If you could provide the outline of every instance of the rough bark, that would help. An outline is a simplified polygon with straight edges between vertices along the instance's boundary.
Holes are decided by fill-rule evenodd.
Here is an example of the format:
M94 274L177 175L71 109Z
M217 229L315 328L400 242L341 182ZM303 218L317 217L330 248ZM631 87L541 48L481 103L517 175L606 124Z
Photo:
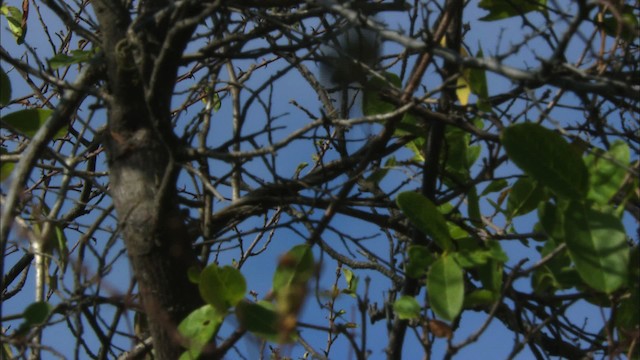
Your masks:
M185 316L201 304L198 288L187 279L187 272L190 267L197 266L197 260L191 246L177 200L176 179L178 170L173 159L177 144L171 135L169 107L180 55L189 37L188 28L182 36L185 40L174 45L174 55L155 62L166 36L168 23L156 21L147 26L132 25L127 8L114 1L94 1L94 8L100 23L107 70L108 112L108 131L105 142L109 157L110 189L122 233L148 320L157 359L176 359L182 351L176 327ZM163 68L162 76L172 81L153 81L154 71L160 62ZM151 18L153 13L151 7L146 15Z

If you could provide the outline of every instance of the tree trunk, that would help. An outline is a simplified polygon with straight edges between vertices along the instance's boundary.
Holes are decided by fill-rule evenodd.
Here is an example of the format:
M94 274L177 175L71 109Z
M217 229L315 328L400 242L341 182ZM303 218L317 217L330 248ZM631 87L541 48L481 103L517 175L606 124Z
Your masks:
M94 1L94 7L102 29L103 49L105 53L106 73L108 124L105 146L109 156L110 190L127 250L138 285L140 295L147 316L157 359L177 359L182 351L176 327L185 316L201 304L201 299L196 285L188 281L187 272L190 267L199 265L188 239L185 223L178 206L176 184L178 169L174 164L173 158L177 143L172 135L170 125L170 104L174 83L165 81L151 81L157 65L155 61L162 46L168 25L155 22L145 28L131 25L128 10L117 2L110 1ZM178 44L173 57L166 58L163 64L162 78L174 81L182 48ZM132 27L136 33L127 32ZM188 40L190 33L183 36Z

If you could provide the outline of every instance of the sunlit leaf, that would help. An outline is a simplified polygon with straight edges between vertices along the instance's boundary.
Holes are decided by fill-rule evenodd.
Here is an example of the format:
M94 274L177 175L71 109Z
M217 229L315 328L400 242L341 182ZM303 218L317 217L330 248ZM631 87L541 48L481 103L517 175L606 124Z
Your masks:
M246 282L243 275L237 269L230 266L219 267L212 263L201 272L199 284L200 293L203 299L209 304L213 305L219 313L223 314L227 311L229 307L234 306L243 299L246 292Z
M434 262L431 266L427 275L427 292L430 306L435 313L440 317L448 321L454 320L458 315L462 308L464 300L464 292L463 271L456 262L453 257L444 255Z
M477 249L472 251L459 251L452 254L452 255L460 266L464 268L473 268L486 263L490 258L488 250Z
M534 179L548 187L558 195L573 199L582 199L587 195L589 178L587 169L581 156L557 133L534 123L523 123L508 127L501 134L502 142L509 157L515 164Z
M444 217L438 210L436 206L430 200L418 193L414 192L403 192L397 196L397 203L399 207L411 222L415 226L422 232L427 235L432 237L437 244L444 250L453 250L453 245L446 221Z
M486 264L491 260L495 260L501 263L507 262L508 258L506 254L502 249L498 241L487 241L488 246L487 248L479 246L474 248L469 248L463 244L460 247L465 249L451 254L455 259L458 264L464 268L474 268Z
M0 13L6 17L9 27L9 29L13 36L15 37L17 44L22 44L26 35L26 23L24 27L22 24L23 14L17 7L12 6L2 5L0 8Z
M425 142L424 138L417 138L414 140L409 142L404 146L406 147L414 153L414 160L420 162L424 162L425 160L423 149L424 143Z
M468 78L470 73L470 69L463 69L461 76L457 77L456 90L456 95L459 101L462 106L467 106L471 92L471 87L470 87Z
M186 339L188 345L188 349L180 358L181 360L192 359L198 359L202 350L211 339L222 322L223 318L212 305L207 304L193 311L179 324L178 328L179 334Z
M358 284L359 277L355 276L352 270L346 268L342 268L342 271L344 275L346 283L347 283L347 287L343 292L348 294L353 297L356 297L356 293Z
M620 220L614 215L594 210L577 202L572 202L564 214L565 224L565 241L570 254L582 279L590 286L595 289L609 294L627 282L627 278L630 249L626 242L626 236L624 228Z
M415 297L406 295L405 295L396 300L393 305L394 311L397 316L401 319L405 320L410 319L415 319L419 317L420 313L420 306L418 302Z
M457 79L456 84L456 96L461 105L466 106L468 103L469 97L472 91L470 83L471 69L469 68L462 68ZM468 57L469 55L463 46L461 47L459 52L462 57ZM441 44L446 47L446 38L443 37Z

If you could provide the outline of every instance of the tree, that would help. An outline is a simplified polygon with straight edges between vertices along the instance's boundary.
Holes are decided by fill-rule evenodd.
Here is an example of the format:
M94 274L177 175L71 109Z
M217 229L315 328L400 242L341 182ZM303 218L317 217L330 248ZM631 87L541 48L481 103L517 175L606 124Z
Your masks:
M639 168L638 10L626 2L480 1L478 5L460 0L400 2L278 1L26 1L2 1L2 13L15 44L3 36L0 104L2 108L2 257L2 356L39 358L43 354L77 358L230 358L257 351L276 357L355 358L451 357L481 348L483 341L506 343L498 357L512 358L524 352L537 358L638 357L640 278L638 241L630 230L640 217ZM509 344L486 329L494 326L509 333ZM349 39L366 37L355 51ZM377 42L383 40L386 48L378 60Z

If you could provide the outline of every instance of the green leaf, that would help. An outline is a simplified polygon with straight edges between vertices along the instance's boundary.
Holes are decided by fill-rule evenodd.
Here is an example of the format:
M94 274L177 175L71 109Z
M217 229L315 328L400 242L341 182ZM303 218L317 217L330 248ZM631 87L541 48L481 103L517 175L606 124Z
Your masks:
M444 217L438 210L436 206L430 200L418 193L414 192L404 192L399 194L396 201L400 209L411 222L415 226L422 232L427 235L432 237L435 242L445 251L453 250L454 248L446 221Z
M0 354L0 358L4 359L8 359L15 358L10 346L8 343L3 343L2 346Z
M55 70L62 67L66 67L70 65L87 62L92 59L95 54L95 50L94 49L90 50L73 50L68 54L55 54L52 58L48 60L49 65L51 69Z
M22 315L24 320L17 328L15 334L19 336L25 335L34 327L42 324L48 317L52 311L52 307L48 303L44 301L36 302L29 305L24 311Z
M478 289L471 292L465 296L464 304L464 308L469 308L484 307L492 305L499 297L499 293L486 289Z
M50 304L44 301L36 302L29 305L23 312L23 316L26 322L31 326L42 324L47 318L51 312L52 308Z
M487 240L486 244L489 250L489 254L490 258L497 261L501 263L506 263L509 259L507 255L502 248L500 244L500 242L493 240Z
M420 314L420 306L417 300L412 296L404 295L398 299L394 302L393 307L395 314L402 320L417 319Z
M640 302L640 282L637 280L640 279L640 248L637 243L631 248L630 253L628 280L627 285L629 288L619 305L616 312L615 325L620 331L621 339L630 338L640 325L640 309L638 305Z
M486 112L491 112L492 108L490 102L488 101L489 95L487 83L485 70L478 68L471 68L469 76L469 81L472 93L473 93L478 97L478 101L477 106L479 110ZM484 58L483 50L480 45L475 57L479 59Z
M482 147L478 145L473 145L475 146L468 146L467 151L467 161L468 167L472 166L480 156L482 149Z
M493 181L485 188L481 194L481 196L483 196L487 194L500 191L505 188L509 185L506 179L499 179Z
M278 325L278 316L274 310L266 307L265 304L258 304L244 300L240 302L236 307L236 315L242 327L247 330L267 340L276 342L279 338Z
M471 88L469 84L469 79L470 73L472 69L466 68L461 71L460 76L458 76L456 86L456 95L459 101L462 106L467 106L468 102L471 92ZM466 57L469 55L465 52L461 52L461 56Z
M11 162L3 162L0 166L0 182L2 182L8 178L13 170L15 166L15 163Z
M619 36L625 41L630 42L637 38L639 33L638 31L639 23L637 16L635 15L633 6L625 5L614 14L608 7L606 12L603 17L602 22L599 22L596 14L596 23L600 23L605 32L608 36L615 37Z
M414 139L406 144L405 147L412 151L414 154L414 158L412 159L418 162L424 162L425 160L424 154L423 152L423 148L425 141L425 139L421 137Z
M630 150L627 144L620 139L611 144L611 148L606 152L599 151L589 155L584 159L590 175L588 199L593 200L601 204L606 204L620 191L625 179L627 172L625 167L628 166L630 159Z
M543 230L548 236L557 241L564 242L564 210L559 210L557 206L550 202L544 204L540 204L538 211L538 217ZM566 207L566 204L562 204Z
M281 257L275 272L273 279L273 288L276 293L289 287L304 284L315 274L315 265L310 245L303 244L294 247Z
M585 285L573 266L567 249L561 251L534 272L532 278L532 287L537 294L546 294L553 293L557 290L567 289ZM540 257L543 258L556 250L560 243L553 238L546 240L543 247L537 247L540 253Z
M475 186L473 186L468 190L467 197L468 215L471 221L476 225L482 225L482 218L480 210L478 194Z
M380 89L388 87L388 83L381 79L376 77L374 77L368 82L363 91L362 106L362 111L365 116L379 115L388 113L395 110L396 106L382 99L379 94ZM389 83L396 88L401 88L401 79L394 73L387 72L383 74Z
M624 284L627 278L630 248L627 244L625 230L620 220L614 215L597 211L577 202L572 202L564 214L565 224L565 241L570 254L582 279L594 289L610 294Z
M213 86L212 86L205 88L205 91L206 95L202 100L207 108L212 109L214 113L218 111L221 107L221 100L218 94Z
M7 161L3 161L0 165L0 182L2 182L8 178L13 170L15 166L15 163ZM6 154L8 153L4 148L0 148L0 155Z
M488 263L489 261L494 260L500 263L505 263L508 259L507 255L502 249L498 241L487 241L488 248L484 248L478 247L472 250L469 246L465 245L466 250L459 251L452 254L458 264L464 268L474 268Z
M187 273L188 278L191 283L198 284L200 281L200 277L201 273L200 269L196 266L192 266L188 268Z
M0 13L6 17L9 27L9 29L13 36L15 37L17 44L22 44L26 35L26 22L24 28L22 26L23 13L17 7L2 5L0 8Z
M342 268L342 271L344 275L346 283L347 283L347 287L343 292L355 298L357 289L358 283L359 278L353 274L351 270L346 268Z
M516 181L511 190L507 202L507 212L510 217L514 217L527 214L537 208L540 203L544 200L544 189L528 177L523 177Z
M503 145L510 159L527 174L549 188L558 195L575 200L583 199L587 195L589 178L587 169L581 156L557 133L534 123L523 123L507 127L501 135Z
M628 279L627 286L629 287L640 288L640 282L636 280L640 279L640 245L636 244L630 249L630 257L629 264Z
M472 251L461 251L453 253L452 255L460 266L464 268L472 268L488 263L486 262L490 259L490 255L488 250L477 249Z
M464 292L463 271L456 262L453 257L444 255L440 259L436 260L431 267L427 275L427 292L430 306L437 315L445 320L452 321L457 317L461 310L464 302Z
M427 133L428 128L428 124L421 120L418 120L416 117L409 113L404 113L402 120L398 124L393 135L398 137L408 135L413 135L421 137L423 141Z
M410 245L407 252L408 256L408 262L405 269L407 276L414 278L419 278L426 274L428 268L435 259L433 255L426 246L418 245Z
M470 178L469 171L471 164L469 161L470 157L469 150L470 135L463 130L455 127L447 127L445 131L445 141L447 145L447 151L443 153L443 159L446 169L450 176L454 178L456 182L465 182Z
M503 262L491 259L492 260L488 260L486 264L480 265L477 269L477 271L484 288L488 289L495 292L500 292L502 287L503 275Z
M181 360L194 359L198 359L202 350L211 339L222 322L223 316L212 306L207 304L193 311L179 324L178 329L179 333L187 340L188 349L180 358Z
M32 138L53 112L53 110L47 109L26 109L24 110L20 110L9 114L1 118L2 122L7 124L29 137ZM63 128L56 133L53 137L55 139L64 137L67 133L67 129Z
M483 21L493 21L521 15L533 11L543 11L546 7L546 0L481 0L478 6L483 9L489 11L489 14L480 19Z
M11 97L11 84L8 76L1 67L0 69L0 106L5 106L10 103Z
M621 340L620 344L632 344L635 339L634 333L637 333L640 322L640 310L638 306L640 302L640 292L637 287L632 289L630 295L622 300L616 312L615 323L620 335ZM634 352L637 356L638 351L637 346ZM625 352L629 353L629 348L626 348ZM630 347L634 345L626 345ZM634 357L630 357L632 360Z
M275 294L276 306L276 311L282 326L279 327L280 332L279 337L279 342L288 342L295 329L297 317L304 303L307 293L307 283L315 273L316 269L310 245L303 244L294 247L280 258L273 279L273 290Z
M51 236L53 236L54 242L54 248L56 252L57 250L59 260L58 264L61 268L63 275L65 272L67 267L68 261L69 250L68 249L68 242L63 230L63 228L59 225L54 225L54 230L55 234Z
M390 156L385 162L384 166L380 168L370 175L367 179L368 182L372 182L375 184L379 184L387 174L389 170L394 168L396 165L396 159L394 156Z
M208 304L212 305L221 313L226 313L229 307L234 306L243 299L246 292L246 282L244 276L236 269L230 266L219 267L215 264L211 264L202 271L200 276L199 287L200 293L202 297Z

